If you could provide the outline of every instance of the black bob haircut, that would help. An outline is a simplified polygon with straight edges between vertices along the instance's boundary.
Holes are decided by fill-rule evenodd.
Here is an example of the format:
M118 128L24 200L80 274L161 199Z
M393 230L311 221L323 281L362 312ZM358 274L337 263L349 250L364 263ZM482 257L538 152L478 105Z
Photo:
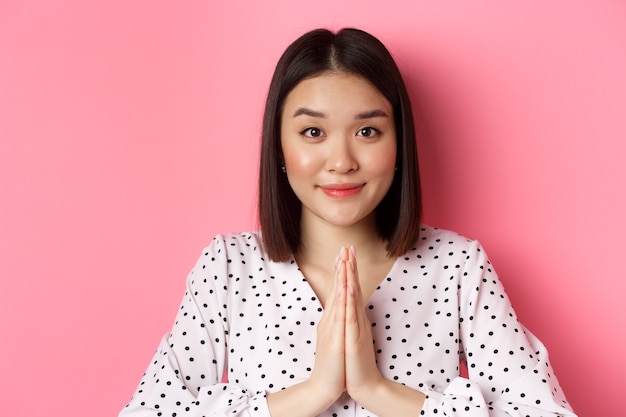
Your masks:
M376 208L376 225L379 236L387 242L387 254L391 257L400 256L413 247L419 236L422 217L421 191L416 142L416 131L409 97L401 74L389 51L377 38L359 29L346 28L334 33L325 29L316 29L304 34L288 46L278 62L271 82L266 102L263 122L258 197L259 221L266 253L271 260L278 262L290 260L300 247L300 228L301 204L289 185L287 177L282 171L283 157L280 134L282 109L286 97L299 82L326 72L345 73L362 77L375 86L392 105L396 131L397 155L397 171L389 191Z

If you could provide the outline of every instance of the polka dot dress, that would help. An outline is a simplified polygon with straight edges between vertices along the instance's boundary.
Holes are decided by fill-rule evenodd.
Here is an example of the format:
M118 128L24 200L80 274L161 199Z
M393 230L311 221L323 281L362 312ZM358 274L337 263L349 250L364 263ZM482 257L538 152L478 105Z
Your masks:
M545 347L519 323L498 278L480 245L451 232L424 226L417 246L399 258L367 303L366 312L371 322L378 366L384 377L424 392L427 396L421 416L574 416L551 369ZM264 257L259 233L216 236L188 276L187 289L170 334L164 337L135 394L119 416L270 416L265 395L308 379L314 364L317 325L322 315L321 304L295 262L275 263ZM322 416L375 416L344 393ZM461 377L461 361L466 363L468 377Z

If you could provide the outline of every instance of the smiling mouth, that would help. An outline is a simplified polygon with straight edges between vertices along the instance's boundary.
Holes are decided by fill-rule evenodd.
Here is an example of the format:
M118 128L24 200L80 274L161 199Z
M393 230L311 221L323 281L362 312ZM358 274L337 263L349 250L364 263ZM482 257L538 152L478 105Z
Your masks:
M333 185L320 186L321 190L328 196L335 198L344 198L351 197L359 193L365 184L331 184Z

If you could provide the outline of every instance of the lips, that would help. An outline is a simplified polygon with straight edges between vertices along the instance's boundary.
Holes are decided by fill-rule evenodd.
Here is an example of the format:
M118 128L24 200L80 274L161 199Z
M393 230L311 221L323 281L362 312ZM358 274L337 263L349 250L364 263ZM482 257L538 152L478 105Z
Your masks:
M327 195L333 198L346 198L351 197L359 193L365 184L359 183L342 183L340 184L332 184L320 186L320 189Z

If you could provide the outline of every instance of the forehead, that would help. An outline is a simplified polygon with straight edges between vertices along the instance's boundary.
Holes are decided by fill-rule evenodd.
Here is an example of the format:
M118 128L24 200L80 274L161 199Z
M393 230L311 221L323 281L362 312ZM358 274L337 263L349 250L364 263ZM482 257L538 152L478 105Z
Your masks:
M302 107L310 108L321 112L328 111L336 112L351 111L368 111L375 108L383 110L391 115L393 107L380 91L367 79L358 75L347 73L326 72L313 77L304 79L294 87L286 97L283 108L283 113L289 115L290 111Z

